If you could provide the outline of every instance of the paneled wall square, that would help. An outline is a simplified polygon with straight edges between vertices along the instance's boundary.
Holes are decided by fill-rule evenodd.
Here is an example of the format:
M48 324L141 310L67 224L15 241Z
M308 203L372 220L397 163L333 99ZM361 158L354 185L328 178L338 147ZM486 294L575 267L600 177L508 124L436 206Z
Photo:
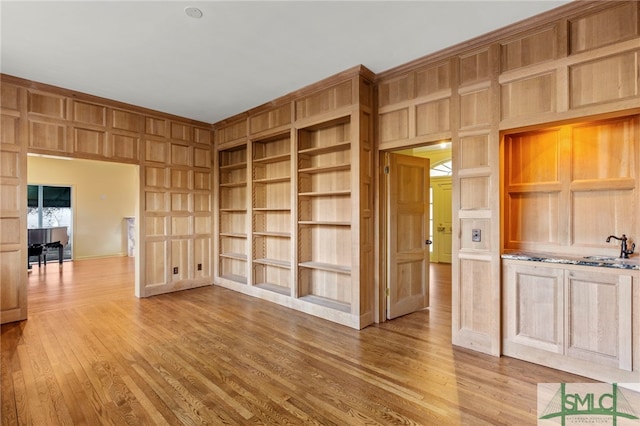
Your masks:
M166 277L167 273L165 260L167 257L167 245L165 241L147 241L145 244L145 257L144 261L145 273L145 286L156 285L160 285L166 283Z
M0 153L0 177L5 178L17 179L21 176L20 169L20 161L21 153L14 151L10 151L2 150Z
M167 142L160 140L155 140L147 139L145 142L145 161L151 162L166 163L168 153Z
M74 152L98 156L105 156L105 133L101 131L97 131L88 129L74 128Z
M152 117L145 117L145 134L163 137L167 136L166 133L166 124L165 120Z
M467 259L460 259L460 266L459 299L460 304L459 309L459 320L460 328L480 333L487 334L492 333L492 326L491 321L495 313L490 311L494 305L491 299L491 292L485 290L491 287L494 280L499 280L499 277L492 277L491 270L491 263L487 261Z
M296 101L296 119L303 119L351 105L353 100L352 81L350 80L335 86L318 92Z
M17 145L18 126L19 118L10 115L2 114L0 124L0 143L4 145Z
M460 84L463 85L485 80L489 79L489 73L490 69L489 64L489 53L487 49L482 51L460 57Z
M1 108L11 110L19 110L18 102L19 104L18 96L18 87L8 84L0 84L0 90Z
M192 141L193 136L192 133L193 128L190 126L182 123L172 122L170 123L171 131L171 138L177 140L185 141L188 142Z
M451 89L451 84L450 67L448 62L447 62L415 71L415 78L416 96L420 97L428 95L449 89Z
M30 119L29 126L29 147L39 149L63 153L67 153L66 130L66 126L53 123L38 122Z
M171 219L171 234L175 236L178 235L191 235L192 233L191 217L187 216L172 216Z
M168 211L167 196L166 192L145 191L145 212L164 212Z
M195 193L193 194L194 202L194 212L211 212L211 198L210 194Z
M178 193L172 192L170 196L171 200L171 212L188 212L191 210L190 205L191 194L187 193Z
M28 112L58 119L65 119L66 115L66 98L59 96L37 92L32 91L28 91Z
M192 173L190 170L180 169L171 169L170 173L171 179L171 188L178 189L183 189L185 190L192 189Z
M201 235L207 235L211 233L211 218L208 214L207 216L194 216L194 233Z
M194 148L194 159L193 163L195 167L200 167L208 169L212 167L211 156L211 151L208 149Z
M489 124L491 107L488 88L481 90L460 95L460 128L467 128Z
M194 180L193 188L197 190L211 190L211 174L206 172L193 172Z
M250 119L250 132L253 134L281 126L291 123L291 103L286 103L286 104L263 113L254 115Z
M554 26L539 30L531 34L527 34L514 40L501 44L501 60L502 64L501 69L507 71L551 60L556 59L558 55L558 26Z
M171 143L171 164L181 166L191 166L192 147L184 145Z
M570 81L570 104L572 108L603 102L623 99L639 95L638 74L639 70L638 59L638 50L622 54L575 65L570 67L569 77Z
M492 248L491 233L491 220L471 218L473 219L460 219L460 232L461 236L460 241L460 246L461 250L472 250L487 251ZM471 237L473 229L479 229L481 232L481 242L473 242Z
M505 223L507 228L505 240L508 248L518 248L519 243L557 244L561 243L560 226L561 215L559 192L537 192L535 193L515 193L509 194L507 199Z
M248 132L247 125L247 120L241 120L236 122L220 128L216 129L215 135L215 140L218 145L227 143L239 140L247 137Z
M101 126L106 126L106 107L101 106L78 101L73 101L73 119L75 122Z
M635 194L633 190L606 190L602 191L572 191L572 245L593 246L594 242L600 242L604 248L606 236L613 235L630 234L636 225L638 212L634 202ZM610 253L615 254L619 246L612 246Z
M638 174L639 165L635 162L637 157L635 150L640 133L638 126L640 122L639 117L627 117L622 119L576 126L572 128L572 180L624 178L635 178Z
M556 83L555 72L545 74L507 83L501 86L501 110L503 119L552 112L556 111Z
M514 135L506 137L505 155L506 185L513 185L549 183L555 183L559 181L560 153L560 130L548 130Z
M148 237L163 237L167 235L167 222L168 218L165 216L146 216L144 221L145 225L145 235Z
M137 162L139 156L138 152L139 142L139 138L134 136L125 135L110 133L110 143L109 150L112 157L116 159L128 160Z
M168 182L167 177L168 173L168 169L160 167L154 167L147 166L145 169L145 180L144 185L149 187L168 188Z
M459 164L459 168L462 170L489 166L489 140L488 135L474 135L473 136L460 137Z
M141 129L142 118L140 115L136 114L126 111L116 109L112 109L112 127L115 129L125 130L138 133Z
M468 177L460 179L460 208L464 210L485 209L489 209L489 191L490 177L481 176L479 177Z
M194 131L194 142L205 145L210 145L212 140L212 131L209 129L195 128Z
M609 7L569 21L570 35L570 53L576 53L597 48L633 38L639 36L638 19L638 13L639 3L636 1L627 1L613 7Z
M448 98L430 102L416 106L416 136L421 136L433 133L441 132L450 130L450 100Z
M414 74L411 73L403 76L379 83L378 88L378 101L379 107L383 107L406 101L414 97L413 88L413 78Z
M407 139L409 136L409 113L407 108L401 110L380 114L379 118L380 140L382 142L387 142L397 140Z

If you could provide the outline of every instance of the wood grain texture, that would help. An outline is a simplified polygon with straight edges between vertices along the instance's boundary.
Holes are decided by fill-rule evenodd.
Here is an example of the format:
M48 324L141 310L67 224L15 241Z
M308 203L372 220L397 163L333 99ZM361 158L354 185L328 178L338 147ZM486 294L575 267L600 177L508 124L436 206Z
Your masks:
M218 287L207 287L144 299L133 297L133 259L124 258L85 260L33 270L29 278L30 318L27 322L2 325L2 424L171 424L320 424L324 425L391 424L423 425L434 424L534 424L536 420L536 382L584 382L583 378L514 359L486 356L450 346L450 265L432 265L432 308L358 331Z

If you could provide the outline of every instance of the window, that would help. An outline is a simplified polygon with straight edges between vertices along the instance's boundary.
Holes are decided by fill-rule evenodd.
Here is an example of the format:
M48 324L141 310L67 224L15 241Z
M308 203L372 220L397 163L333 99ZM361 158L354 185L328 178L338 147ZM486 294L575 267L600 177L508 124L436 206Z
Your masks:
M27 210L27 226L29 229L36 228L42 228L64 226L68 227L69 243L65 247L63 255L64 259L72 259L72 220L71 197L71 187L63 186L28 185L27 192L28 205ZM57 260L57 250L52 250L47 253L47 258L53 260Z
M432 177L451 176L452 174L452 162L453 161L449 160L442 163L438 164L431 168L430 172L430 176Z

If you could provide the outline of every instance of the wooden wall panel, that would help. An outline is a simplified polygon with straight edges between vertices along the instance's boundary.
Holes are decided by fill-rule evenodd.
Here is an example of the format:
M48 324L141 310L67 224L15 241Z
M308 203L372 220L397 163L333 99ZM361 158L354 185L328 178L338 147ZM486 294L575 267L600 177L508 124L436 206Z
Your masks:
M450 130L450 102L448 98L420 104L416 106L416 136L421 136L433 133L443 132Z
M139 138L135 136L111 133L109 140L108 153L107 155L117 161L138 163L139 159Z
M187 142L191 142L193 138L193 127L184 123L172 122L170 123L171 131L171 139L176 140Z
M213 139L212 133L214 132L210 129L207 129L195 127L194 130L194 142L210 147Z
M495 243L492 242L491 221L487 219L470 218L468 219L460 219L460 234L466 236L471 235L473 229L479 229L481 232L481 242L475 242L470 239L472 238L462 238L460 242L460 249L464 251L479 251L486 252L492 248Z
M459 158L459 168L462 170L467 169L471 169L489 166L489 144L488 135L473 135L471 136L461 137L459 143L460 143Z
M194 152L193 165L196 167L209 169L212 167L211 152L211 148L206 149L195 147Z
M558 26L556 25L526 35L502 44L501 47L502 71L508 71L552 60L557 58L559 50L558 45Z
M572 204L571 208L572 228L570 244L574 247L578 246L587 247L593 246L597 240L604 246L605 238L609 235L617 235L628 234L632 239L633 231L638 225L637 221L638 214L635 204L636 194L633 188L624 190L572 191L571 196Z
M91 129L74 128L74 152L85 154L88 156L105 156L106 151L105 148L105 133L101 131L89 130Z
M487 209L490 207L489 200L490 178L483 176L477 177L468 177L459 179L460 188L459 192L460 196L460 200L459 204L461 210L468 210Z
M111 119L112 121L112 125L114 129L124 130L133 132L138 133L142 131L142 116L134 113L117 109L112 109L112 115Z
M379 115L379 138L381 143L406 139L409 137L409 113L408 109L402 109L400 110L386 113Z
M614 43L638 37L639 31L638 11L639 5L637 1L628 1L619 3L605 9L602 9L581 17L575 18L569 20L570 33L570 53L576 53L593 49Z
M191 217L187 216L173 216L171 219L171 232L172 236L187 236L193 234Z
M460 56L459 62L460 66L459 77L461 86L486 80L490 77L489 50L482 50L482 51Z
M417 97L421 97L426 96L443 91L450 90L452 85L451 82L451 76L449 63L445 62L434 66L430 66L423 69L420 69L415 72L415 89Z
M215 142L217 146L235 142L247 137L248 133L247 120L239 120L232 123L222 126L216 128L215 135Z
M638 75L640 68L638 61L639 50L575 65L570 67L570 106L574 108L597 103L634 97L639 95L639 79Z
M525 116L529 116L534 114L547 113L556 111L556 91L557 85L554 72L511 82L502 85L501 102L502 119Z
M191 166L192 152L192 148L189 146L179 144L171 143L171 164L179 166Z
M351 105L353 101L353 82L350 80L332 87L325 89L296 101L295 103L296 119L298 120L307 118L339 109Z
M67 147L67 127L56 123L39 122L31 120L29 124L29 148L47 152L46 151L58 154L63 154L69 151Z
M147 139L145 142L145 155L144 159L146 162L163 163L168 163L168 157L169 149L165 140L160 140Z
M105 107L100 105L96 105L84 102L75 101L73 104L73 119L76 123L80 123L106 127L107 111Z
M378 84L378 106L381 108L390 105L401 103L414 98L413 81L413 74L407 74L400 77L389 80Z
M177 189L186 190L193 189L192 180L192 173L190 170L182 169L176 169L174 168L170 170L171 184L171 189Z
M291 123L292 116L291 115L291 103L286 103L286 104L252 116L249 120L251 134L259 133L271 129L283 126Z
M66 98L61 96L55 95L32 91L28 91L28 112L34 114L45 116L58 119L66 119Z
M164 216L145 216L145 224L144 235L147 237L162 237L166 235L168 231L167 218Z
M151 135L162 137L165 137L167 132L166 127L166 122L165 120L153 117L145 117L145 125L144 129L146 134Z
M472 259L460 259L459 263L461 279L459 285L459 317L456 318L459 329L471 331L478 334L491 334L493 325L491 320L494 316L490 309L494 302L491 298L491 293L486 291L493 279L500 279L491 275L491 267L490 262Z
M162 285L167 282L167 268L166 264L167 254L167 245L165 241L147 241L145 244L145 257L144 261L145 277L144 287Z
M460 95L460 125L461 129L471 128L479 126L486 126L490 124L490 110L491 112L489 90L484 89Z

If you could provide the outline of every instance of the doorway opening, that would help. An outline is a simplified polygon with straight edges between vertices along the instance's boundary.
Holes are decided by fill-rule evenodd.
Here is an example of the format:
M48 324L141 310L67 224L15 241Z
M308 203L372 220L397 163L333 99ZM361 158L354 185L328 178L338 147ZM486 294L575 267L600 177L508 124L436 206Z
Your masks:
M451 143L446 141L382 153L381 160L385 169L385 176L381 186L383 208L381 212L382 236L381 253L382 263L381 290L383 307L380 312L385 319L389 319L428 307L450 296L450 288L443 291L439 287L443 281L451 283L452 235L452 188ZM392 156L409 157L426 160L427 176L424 194L418 194L422 191L415 181L421 179L417 173L403 173L401 186L394 185L389 166ZM402 206L408 198L420 199L427 202L426 215L421 219L417 202L414 206ZM414 302L407 304L401 309L393 305L403 298ZM410 209L397 224L397 209ZM422 293L421 303L414 301ZM431 286L434 290L435 299L431 297ZM397 201L404 196L405 201ZM393 192L406 192L399 195ZM419 259L422 250L423 259Z

